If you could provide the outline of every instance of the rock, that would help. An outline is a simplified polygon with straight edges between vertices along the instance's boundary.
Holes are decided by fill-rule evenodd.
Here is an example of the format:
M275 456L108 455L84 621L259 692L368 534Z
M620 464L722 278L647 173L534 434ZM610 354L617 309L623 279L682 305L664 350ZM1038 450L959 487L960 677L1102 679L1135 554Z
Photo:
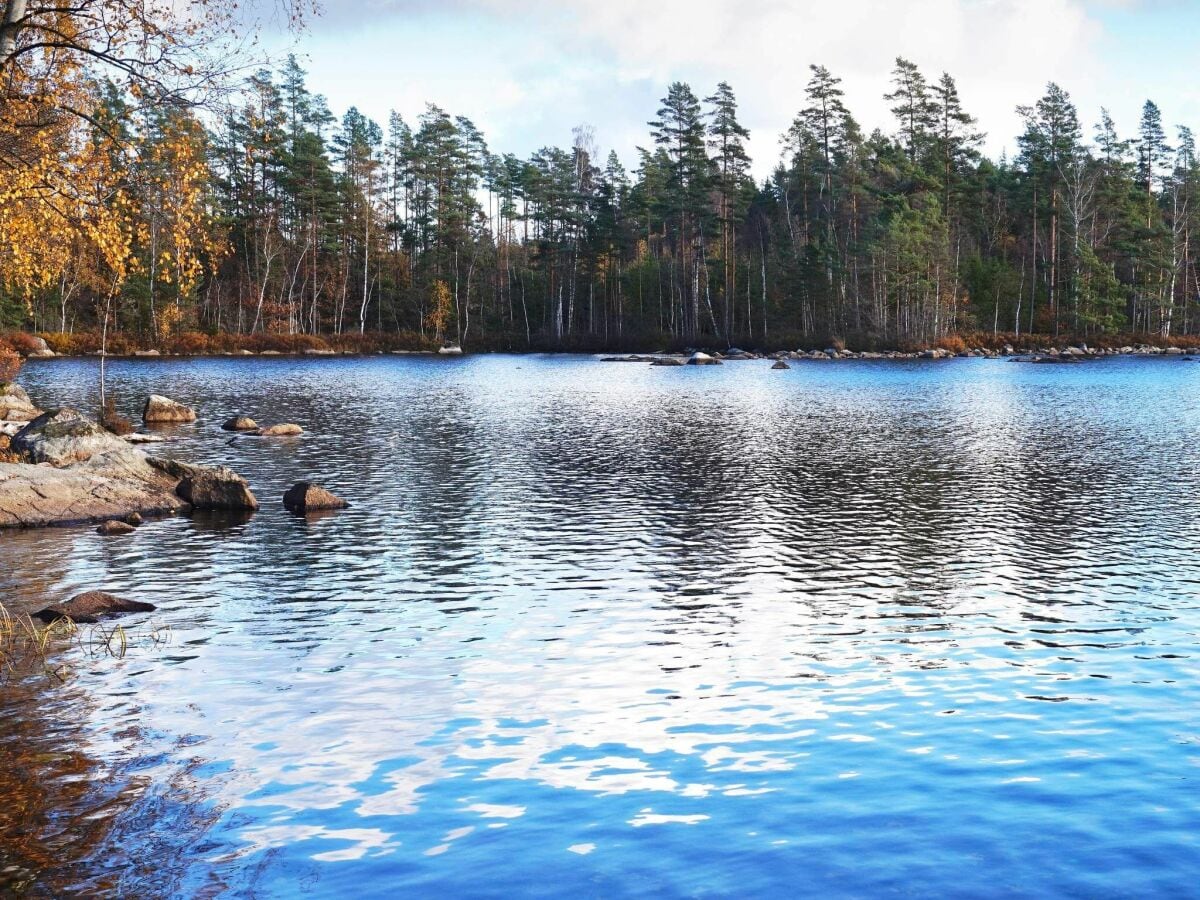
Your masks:
M27 336L26 340L32 345L33 349L28 352L26 356L33 357L44 357L48 358L56 355L50 348L45 339L37 336Z
M303 429L299 425L291 423L283 423L264 427L258 429L257 434L260 436L277 437L282 436L295 436L303 434Z
M676 357L661 357L653 360L651 364L653 366L682 366L685 364L683 360Z
M282 355L281 351L268 349L270 350L264 350L258 355L265 356L278 356Z
M142 418L145 423L179 423L196 421L196 414L193 409L161 395L151 395L147 398L144 408Z
M115 536L131 534L136 530L135 526L124 521L116 520L109 520L98 526L96 530L100 534L106 536Z
M134 357L157 357L161 355L157 349L151 349L147 350L140 350L134 351Z
M141 444L158 443L166 442L167 438L160 435L156 435L139 433L132 433L121 436L128 443L137 445Z
M69 407L46 412L32 420L12 438L12 449L27 456L34 463L46 462L58 467L88 460L94 455L128 449L126 442Z
M438 349L438 355L462 355L463 351L459 345L455 344L448 344Z
M197 510L254 510L258 508L258 503L244 478L227 467L206 467L151 457L148 461L151 465L173 478L179 478L175 491L180 498Z
M256 431L259 427L255 421L248 417L239 415L229 419L221 425L222 430L229 431Z
M316 356L323 356L336 355L336 351L332 349L324 349L310 348L303 351L303 355Z
M139 513L135 511L126 516L124 520L126 523L136 528L143 524L144 520L143 516Z
M297 483L283 495L283 504L289 511L302 513L312 511L342 509L350 506L347 502L321 487L309 482L302 481Z
M156 610L156 606L144 602L128 600L102 591L90 591L75 596L63 604L50 606L32 615L47 624L63 619L82 624L95 623L99 617L134 612L152 612Z
M25 391L19 386L15 384L0 385L0 419L12 422L30 422L43 412L36 408Z
M791 368L788 363L782 360L778 360L771 366L772 370L788 370Z
M695 351L687 361L687 365L720 365L721 361L701 351Z

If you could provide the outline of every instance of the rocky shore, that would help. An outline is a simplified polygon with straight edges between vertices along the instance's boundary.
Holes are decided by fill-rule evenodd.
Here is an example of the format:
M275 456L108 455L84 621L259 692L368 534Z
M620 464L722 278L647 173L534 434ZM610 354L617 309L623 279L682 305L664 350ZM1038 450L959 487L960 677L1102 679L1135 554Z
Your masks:
M245 479L227 468L198 466L152 456L72 409L38 410L24 391L15 385L0 386L0 450L8 461L0 462L0 528L76 524L180 513L195 509L253 510L259 506Z
M659 366L714 365L729 361L770 360L781 362L796 361L861 360L898 360L968 358L1010 359L1015 362L1078 362L1087 359L1117 356L1174 356L1191 359L1191 352L1177 347L1161 347L1143 344L1122 346L1118 348L1094 348L1081 344L1060 347L1048 346L1029 346L1017 348L1009 344L1000 350L972 349L953 351L941 348L934 348L917 351L858 351L837 347L815 350L778 351L771 353L748 352L735 348L724 351L692 351L688 353L627 354L601 357L603 362L647 363Z

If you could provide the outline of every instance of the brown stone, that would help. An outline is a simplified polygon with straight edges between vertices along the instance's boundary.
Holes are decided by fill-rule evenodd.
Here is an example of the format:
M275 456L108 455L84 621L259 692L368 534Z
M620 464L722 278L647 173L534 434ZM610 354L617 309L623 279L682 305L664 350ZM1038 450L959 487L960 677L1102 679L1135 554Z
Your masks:
M304 432L300 425L289 423L284 423L263 427L258 430L258 435L272 437L301 435Z
M157 607L148 603L129 600L101 591L90 591L75 596L65 603L48 607L34 614L32 616L48 624L61 619L67 619L76 623L95 623L98 617L133 612L154 612Z
M236 416L229 419L222 424L221 428L226 431L257 431L259 427L253 419L243 416Z
M116 520L109 520L98 526L96 530L100 534L106 536L117 536L131 534L136 530L135 526L124 521Z
M161 395L151 395L147 398L143 411L143 421L147 423L163 424L192 422L196 420L196 412L191 408Z
M175 461L150 458L151 465L171 476L179 479L176 489L178 496L197 510L254 510L258 508L258 503L244 478L227 467L203 467Z
M300 513L312 511L343 509L349 507L348 503L320 486L304 481L297 483L283 495L284 506L291 511Z

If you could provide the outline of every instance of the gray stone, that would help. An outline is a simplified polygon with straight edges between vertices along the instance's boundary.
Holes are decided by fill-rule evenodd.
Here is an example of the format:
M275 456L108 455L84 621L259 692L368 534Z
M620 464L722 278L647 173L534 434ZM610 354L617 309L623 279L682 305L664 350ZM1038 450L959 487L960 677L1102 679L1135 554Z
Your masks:
M94 455L128 449L126 442L73 409L61 408L49 411L35 418L12 438L12 450L24 454L34 463L46 462L59 467L88 460Z

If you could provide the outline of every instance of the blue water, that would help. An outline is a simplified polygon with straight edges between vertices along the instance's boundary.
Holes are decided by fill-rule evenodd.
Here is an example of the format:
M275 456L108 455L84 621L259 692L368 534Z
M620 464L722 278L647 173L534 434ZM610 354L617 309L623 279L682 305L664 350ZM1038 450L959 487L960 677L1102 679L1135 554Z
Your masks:
M590 357L141 360L110 363L110 379L128 415L151 390L198 406L201 421L169 431L171 454L230 465L248 477L264 508L248 520L208 515L149 522L130 538L102 538L86 528L0 533L0 597L20 610L99 586L158 604L157 614L126 619L132 642L123 660L63 647L63 680L32 674L0 686L0 784L23 802L0 814L0 877L40 895L461 897L564 896L1175 896L1200 894L1200 499L1200 366L1173 359L1107 359L1074 366L1025 366L998 360L797 363L782 373L759 361L696 369L601 363ZM39 403L94 406L95 362L55 360L30 363L20 379ZM349 511L306 519L287 514L279 498L297 480L309 477L352 501ZM231 439L218 424L234 413L304 425L300 440ZM169 624L167 645L136 638Z

